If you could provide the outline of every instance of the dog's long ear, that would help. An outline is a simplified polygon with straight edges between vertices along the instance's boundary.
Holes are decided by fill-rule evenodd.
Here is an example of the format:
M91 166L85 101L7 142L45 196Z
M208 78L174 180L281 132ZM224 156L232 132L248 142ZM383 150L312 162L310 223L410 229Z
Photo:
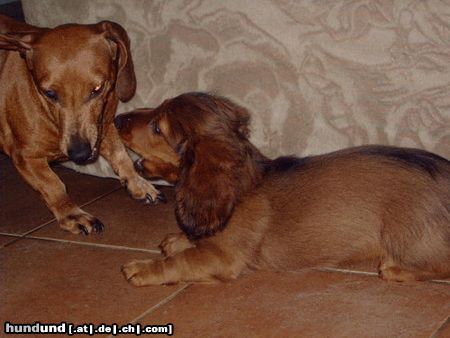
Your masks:
M127 102L134 96L136 89L136 80L130 48L130 42L127 34L124 28L118 24L110 21L103 21L98 24L105 33L105 37L116 44L118 48L119 59L118 64L118 71L116 85L116 91L119 98L123 102Z
M250 116L247 110L226 99L203 93L186 93L166 102L156 109L169 112L161 115L159 125L162 133L170 145L178 154L180 158L180 170L175 190L176 196L176 216L180 227L190 239L198 239L212 235L225 228L243 192L247 191L258 181L259 171L255 165L254 156L254 148L248 140L249 132L248 127Z
M212 235L225 227L232 213L239 194L239 179L236 171L239 166L237 162L240 157L227 141L203 138L197 141L186 144L181 155L181 172L176 187L176 215L179 225L189 238L194 240Z
M28 67L31 71L33 68L32 58L33 50L32 43L35 39L38 33L36 30L32 32L20 32L8 34L0 34L0 49L10 50L13 51L17 51L20 53L21 57L25 59Z
M17 51L21 53L24 53L32 48L30 44L24 41L19 37L14 35L10 35L0 34L0 49L4 49L8 50Z

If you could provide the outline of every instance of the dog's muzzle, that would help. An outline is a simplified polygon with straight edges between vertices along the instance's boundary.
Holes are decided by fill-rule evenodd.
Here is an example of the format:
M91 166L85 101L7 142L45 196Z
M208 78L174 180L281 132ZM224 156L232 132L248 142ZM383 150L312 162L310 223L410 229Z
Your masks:
M97 153L97 149L92 149L89 141L82 138L78 135L72 136L70 142L68 150L68 155L69 159L77 164L86 164L96 159Z

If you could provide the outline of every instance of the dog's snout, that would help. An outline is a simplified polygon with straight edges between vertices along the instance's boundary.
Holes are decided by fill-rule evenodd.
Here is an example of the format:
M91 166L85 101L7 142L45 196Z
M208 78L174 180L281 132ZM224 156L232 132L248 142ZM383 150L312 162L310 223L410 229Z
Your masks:
M125 116L123 115L119 115L115 117L114 121L115 127L119 130L121 130L126 127L128 120L129 119Z
M85 140L78 136L73 136L71 140L68 150L68 155L70 160L71 160L77 164L84 164L89 161L92 155L92 149L90 143L86 140Z

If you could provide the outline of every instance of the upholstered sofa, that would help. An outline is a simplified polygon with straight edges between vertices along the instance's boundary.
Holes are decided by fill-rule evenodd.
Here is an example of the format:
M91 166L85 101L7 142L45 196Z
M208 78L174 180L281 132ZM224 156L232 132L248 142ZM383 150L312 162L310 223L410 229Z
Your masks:
M137 93L133 100L119 107L119 113L135 107L156 106L164 99L188 91L211 91L231 98L252 112L252 140L269 156L284 154L316 154L354 145L376 143L423 148L450 158L450 20L450 5L438 0L420 1L400 0L386 1L230 0L76 0L22 0L26 19L31 24L51 26L69 22L92 23L106 19L116 21L126 28L130 37L138 82Z

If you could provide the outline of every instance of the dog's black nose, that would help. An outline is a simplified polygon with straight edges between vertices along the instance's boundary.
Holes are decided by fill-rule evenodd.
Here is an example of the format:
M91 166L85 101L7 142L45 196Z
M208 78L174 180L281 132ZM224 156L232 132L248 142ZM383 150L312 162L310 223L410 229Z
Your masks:
M87 140L83 140L80 136L75 136L71 138L70 144L68 149L68 153L69 159L78 164L84 164L89 161L92 154L92 149L90 144Z
M119 115L115 117L114 121L115 127L119 130L120 130L124 128L128 120L124 115Z

